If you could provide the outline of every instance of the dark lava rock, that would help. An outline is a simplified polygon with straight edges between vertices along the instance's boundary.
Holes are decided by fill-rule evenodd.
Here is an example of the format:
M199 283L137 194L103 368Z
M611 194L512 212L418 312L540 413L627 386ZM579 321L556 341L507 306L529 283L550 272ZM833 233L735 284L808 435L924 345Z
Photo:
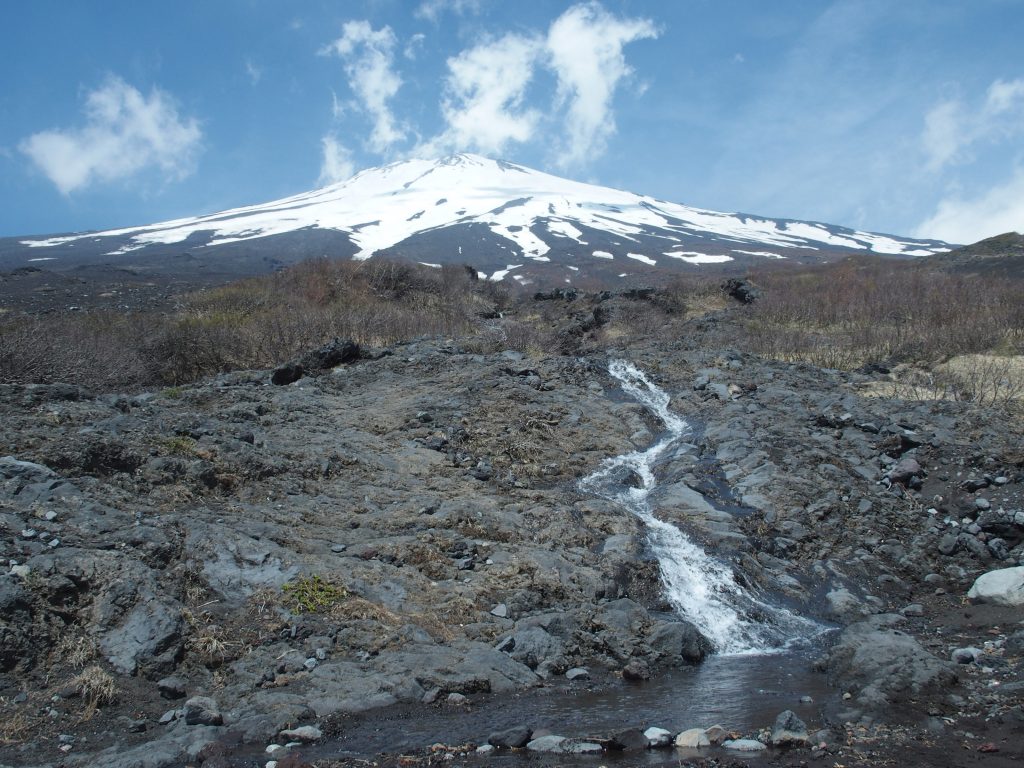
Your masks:
M192 697L185 702L184 709L184 718L187 725L199 725L218 726L223 724L223 717L219 710L217 703L210 697Z
M778 715L772 729L771 742L774 746L801 746L806 744L809 740L807 728L804 722L791 710L785 710Z
M750 304L762 297L762 293L761 289L750 281L745 279L736 278L732 278L725 281L722 285L722 290L730 297L745 304Z
M307 371L325 370L358 360L360 356L360 346L353 341L336 339L319 348L308 352L299 359L298 364Z
M272 385L287 385L299 380L304 375L304 371L301 365L289 363L276 368L273 372L271 378Z

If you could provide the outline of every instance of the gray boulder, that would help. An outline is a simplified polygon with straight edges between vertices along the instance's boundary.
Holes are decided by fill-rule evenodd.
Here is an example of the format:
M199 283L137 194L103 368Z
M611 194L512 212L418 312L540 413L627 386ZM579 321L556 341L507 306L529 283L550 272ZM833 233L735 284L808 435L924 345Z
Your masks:
M968 598L976 602L1011 607L1024 606L1024 566L989 571L977 578L968 593Z
M713 650L711 642L692 624L688 622L662 622L655 625L648 637L648 644L667 661L677 663L681 661L689 663L698 663L704 660Z
M886 614L857 622L844 630L829 653L827 668L830 683L852 694L854 705L860 712L849 711L847 717L878 713L895 704L910 704L921 695L942 692L957 682L957 674L953 665L939 659L927 651L913 637L892 628L902 617Z

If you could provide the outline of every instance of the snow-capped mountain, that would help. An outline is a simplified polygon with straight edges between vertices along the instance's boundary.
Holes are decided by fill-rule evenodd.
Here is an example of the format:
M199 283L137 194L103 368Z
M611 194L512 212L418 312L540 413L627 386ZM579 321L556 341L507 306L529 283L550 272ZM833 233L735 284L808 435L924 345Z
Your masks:
M279 201L139 227L44 238L23 238L1 244L0 256L9 268L17 250L23 262L46 262L47 268L60 268L62 261L102 258L111 264L186 255L212 265L221 254L238 267L246 258L280 263L320 255L368 259L376 254L407 257L427 264L468 263L492 280L511 276L525 283L532 270L564 272L566 281L590 273L624 275L653 270L688 270L705 265L736 266L766 260L816 261L855 251L914 258L949 250L947 243L857 231L832 225L708 211L632 193L568 180L518 165L460 153L440 160L410 160L362 171L349 180Z

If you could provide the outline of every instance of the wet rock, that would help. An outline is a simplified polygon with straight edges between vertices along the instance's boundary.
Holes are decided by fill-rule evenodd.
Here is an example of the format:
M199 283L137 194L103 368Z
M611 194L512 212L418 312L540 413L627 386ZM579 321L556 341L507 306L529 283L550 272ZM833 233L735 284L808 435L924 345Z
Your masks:
M618 751L633 752L646 750L649 745L649 740L643 731L636 729L629 729L612 735L609 744L610 748Z
M778 715L773 726L771 736L771 743L775 746L785 747L806 745L809 739L806 725L792 710L785 710Z
M525 726L516 726L516 727L493 733L489 736L487 740L490 745L501 748L514 748L516 749L524 747L528 744L532 736L532 730Z
M976 602L1012 607L1024 605L1024 566L1017 566L988 572L977 578L968 593L968 598Z
M734 736L735 734L727 730L722 725L714 725L705 730L705 735L712 745L720 745Z
M855 621L862 618L871 612L866 605L845 588L839 588L828 592L825 597L827 606L826 616L831 619L847 623Z
M650 679L651 675L651 671L649 665L641 659L631 659L622 670L622 676L625 680L634 681L642 681Z
M590 678L590 673L586 668L576 667L577 668L572 668L566 671L565 676L569 681L586 680Z
M187 725L219 726L223 724L223 717L215 700L209 697L196 696L187 700L184 706L184 718Z
M711 743L704 730L700 728L691 728L678 734L675 739L675 746L687 748L698 748L710 746Z
M649 727L644 731L644 735L647 739L649 748L659 748L669 746L673 743L673 735L671 731L658 727Z
M570 741L566 737L550 734L536 738L530 741L526 744L526 749L533 752L539 752L562 753L565 751L564 746Z
M323 736L322 732L318 727L309 725L281 731L278 736L288 742L297 742L310 743L320 740Z
M722 744L723 748L735 751L744 752L758 752L766 750L767 746L759 741L748 739L725 740Z
M699 663L714 650L710 641L700 633L694 625L688 622L659 623L653 628L648 637L648 644L671 663L681 661L689 663Z

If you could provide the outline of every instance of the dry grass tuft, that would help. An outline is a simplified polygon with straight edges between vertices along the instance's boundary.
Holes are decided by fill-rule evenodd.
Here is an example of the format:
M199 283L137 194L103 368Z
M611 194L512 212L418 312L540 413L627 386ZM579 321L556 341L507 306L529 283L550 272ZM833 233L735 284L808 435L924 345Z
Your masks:
M71 680L71 684L86 701L89 709L93 710L100 706L113 703L117 700L118 691L115 678L96 664L86 668L78 675Z

